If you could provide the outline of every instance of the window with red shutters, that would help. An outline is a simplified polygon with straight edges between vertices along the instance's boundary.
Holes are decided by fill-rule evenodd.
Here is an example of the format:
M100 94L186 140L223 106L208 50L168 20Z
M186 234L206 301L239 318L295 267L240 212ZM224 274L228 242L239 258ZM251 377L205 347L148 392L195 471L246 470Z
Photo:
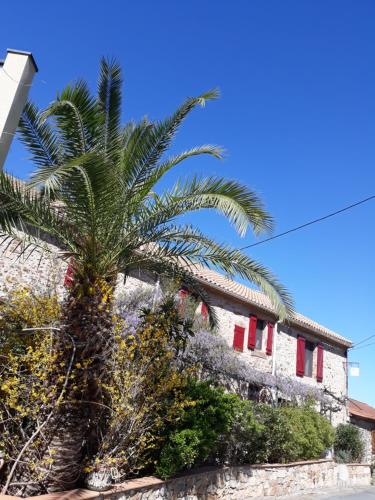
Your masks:
M244 346L244 344L245 328L238 325L235 325L234 330L233 345L233 349L237 351L243 352Z
M317 381L322 383L323 379L323 375L324 355L324 350L323 345L319 343L317 347Z
M302 377L304 376L305 364L305 338L301 336L297 336L297 346L296 367L296 375Z
M257 322L257 318L255 315L251 315L249 321L248 343L248 348L253 350L255 349L256 339Z
M202 303L201 306L201 315L204 320L207 320L208 318L208 310L206 304Z
M270 322L268 322L267 327L267 335L266 354L268 355L272 355L273 339L274 328L274 324Z

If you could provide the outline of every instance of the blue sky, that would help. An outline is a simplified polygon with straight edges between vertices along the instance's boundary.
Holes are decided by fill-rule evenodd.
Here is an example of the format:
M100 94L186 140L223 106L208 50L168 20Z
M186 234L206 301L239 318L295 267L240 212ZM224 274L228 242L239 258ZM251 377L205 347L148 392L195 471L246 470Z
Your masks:
M276 231L283 231L375 193L375 36L374 31L375 3L370 0L284 0L188 1L152 0L91 2L66 0L62 3L20 1L3 3L1 10L0 51L4 54L7 47L33 51L40 68L31 91L31 98L44 107L67 82L83 76L95 87L99 57L106 54L118 58L125 70L124 119L143 117L160 118L173 111L183 98L219 86L223 97L191 115L177 138L176 150L209 142L222 145L228 150L224 161L191 159L177 174L218 174L238 179L257 190L276 220ZM293 294L298 310L356 342L375 333L373 322L375 270L373 257L375 200L308 229L252 249L251 255L272 268ZM350 380L350 395L374 405L375 349L373 345L351 353L350 360L360 362L361 376ZM208 233L240 247L255 241L251 233L242 240L218 217L205 214L194 218ZM15 140L6 168L25 178L32 168L25 149Z

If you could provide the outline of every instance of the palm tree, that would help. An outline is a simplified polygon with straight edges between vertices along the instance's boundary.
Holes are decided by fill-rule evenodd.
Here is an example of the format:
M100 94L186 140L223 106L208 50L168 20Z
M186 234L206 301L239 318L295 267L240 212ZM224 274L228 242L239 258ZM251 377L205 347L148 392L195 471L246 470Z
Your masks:
M221 159L222 151L218 146L204 145L167 157L166 153L182 122L193 109L218 96L218 92L213 90L194 98L189 98L167 119L155 123L146 119L121 126L121 70L117 62L102 59L97 93L94 97L83 80L69 86L41 113L32 102L26 105L19 127L21 138L31 152L36 168L26 189L23 183L4 173L0 174L0 228L7 237L27 240L28 244L38 245L38 237L52 241L61 249L63 256L73 262L74 285L69 288L63 303L62 333L59 343L66 353L67 364L73 360L87 367L76 384L66 389L66 399L73 402L58 406L51 420L53 434L51 446L55 452L49 483L49 491L71 488L79 476L83 454L94 454L99 416L95 412L102 397L100 383L105 374L105 351L112 338L112 294L119 273L126 275L135 267L177 277L207 304L211 320L215 321L214 313L204 292L195 281L191 267L198 264L217 268L232 276L236 275L249 280L263 290L271 299L280 315L285 316L292 310L292 301L286 290L269 270L236 249L207 237L198 228L178 222L180 215L204 209L213 209L224 215L243 237L249 227L257 234L271 229L272 219L265 210L257 194L235 181L216 177L193 177L162 193L156 190L157 183L174 167L193 156L208 155Z

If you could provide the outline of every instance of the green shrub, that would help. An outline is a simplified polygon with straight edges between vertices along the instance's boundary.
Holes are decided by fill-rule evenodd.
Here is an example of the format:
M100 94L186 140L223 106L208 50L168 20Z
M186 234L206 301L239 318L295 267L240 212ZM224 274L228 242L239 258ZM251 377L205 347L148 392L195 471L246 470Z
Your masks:
M232 464L254 463L259 454L263 425L256 420L254 412L254 402L243 400L237 397L232 399L231 420L231 425L227 433L221 435L220 442L217 452L217 460L219 463Z
M334 431L330 423L314 409L311 403L300 406L287 406L276 408L267 405L241 400L236 394L226 394L222 388L214 387L211 383L190 380L183 393L181 412L165 432L164 443L157 460L156 473L163 478L171 477L181 470L205 463L209 460L232 465L246 463L281 463L320 458L323 452L332 446L334 439Z
M222 437L225 450L222 454L230 464L239 463L282 463L319 458L326 449L332 446L334 437L334 430L329 422L308 404L300 407L295 406L275 408L265 404L256 404L248 402L242 402L236 408L244 408L244 412L235 414L231 429L228 435Z
M223 389L215 387L209 382L201 382L191 379L185 388L183 396L183 405L179 415L167 431L165 439L156 468L156 473L163 478L168 478L181 470L203 462L215 453L219 446L219 437L227 434L232 425L234 409L239 400L239 396L225 393Z
M156 469L158 475L163 478L169 478L181 469L192 467L199 458L200 452L200 447L203 437L201 431L194 429L184 429L182 430L171 433L166 444L163 448L160 455L160 459Z
M274 408L265 404L258 404L255 409L256 420L262 425L262 430L258 438L257 453L253 460L254 463L280 463L292 461L293 451L293 433L286 414L279 408Z
M335 456L337 461L346 463L353 462L360 462L362 458L364 450L364 444L359 429L355 426L351 424L340 424L336 430L336 435L334 444Z
M333 428L326 418L321 415L312 407L311 402L299 407L285 407L281 408L281 412L287 420L291 433L287 461L309 460L318 458L329 448L333 445L335 433Z

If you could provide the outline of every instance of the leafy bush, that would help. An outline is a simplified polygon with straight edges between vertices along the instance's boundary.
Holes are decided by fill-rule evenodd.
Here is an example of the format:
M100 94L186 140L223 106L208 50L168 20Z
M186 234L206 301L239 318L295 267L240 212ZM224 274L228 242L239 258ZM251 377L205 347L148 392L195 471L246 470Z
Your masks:
M299 407L284 407L280 410L282 414L287 421L290 431L290 444L286 461L308 460L318 458L321 456L323 452L332 446L334 441L334 429L327 419L321 415L312 407L311 402Z
M225 393L223 389L215 387L209 382L200 382L191 378L183 393L183 404L178 416L166 432L165 443L161 450L156 471L160 477L165 478L170 477L180 470L203 462L218 449L220 436L228 433L232 425L234 409L239 398L235 395Z
M208 382L199 382L191 380L183 396L184 405L178 419L169 430L156 467L156 472L160 477L167 478L181 470L204 463L214 458L217 463L233 464L252 463L283 463L320 458L323 452L333 444L334 431L330 423L313 408L312 403L308 403L302 406L287 406L276 408L267 405L241 400L237 395L224 393L222 389L214 387Z
M257 421L263 426L260 432L256 449L256 453L253 457L253 463L279 463L292 461L293 433L286 414L282 410L282 408L276 408L263 404L255 405L255 414Z
M284 463L301 460L306 460L320 457L323 452L333 444L334 432L331 424L308 404L300 407L296 406L286 406L278 408L274 408L268 405L245 402L241 402L245 412L236 415L229 435L222 437L226 447L223 455L228 463Z
M232 405L231 426L228 432L220 437L220 444L217 455L217 462L225 464L233 464L252 463L256 462L260 451L261 437L264 427L255 417L254 410L254 403L250 401L238 399L240 398L235 396L232 400Z
M352 462L360 462L362 458L364 449L364 444L359 429L355 426L351 424L340 424L336 430L336 435L334 445L335 457L338 461L347 463Z

